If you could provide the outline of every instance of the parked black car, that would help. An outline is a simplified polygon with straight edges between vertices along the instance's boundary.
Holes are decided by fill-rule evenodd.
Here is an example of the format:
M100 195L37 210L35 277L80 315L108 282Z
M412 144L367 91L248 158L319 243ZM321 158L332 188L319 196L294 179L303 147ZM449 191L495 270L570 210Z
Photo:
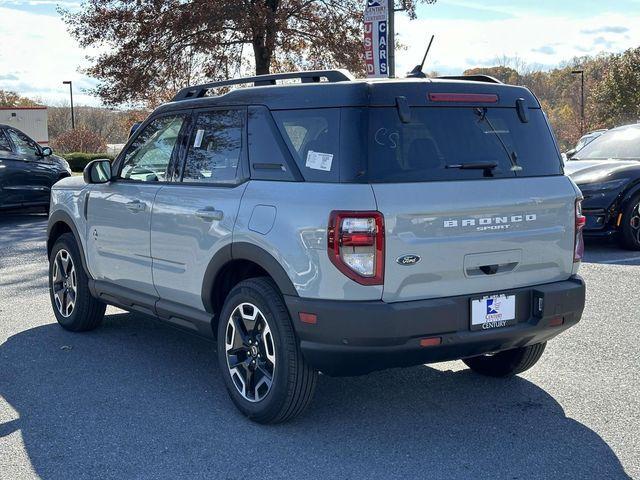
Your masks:
M0 124L0 209L13 209L23 207L43 207L47 212L49 207L51 186L59 180L71 175L71 171L65 159L53 155L51 147L43 147L19 130L13 127Z
M569 174L582 191L585 199L582 203L583 213L587 219L584 236L617 237L623 247L640 251L640 124L623 126L607 131L580 150L572 159L565 164L565 173Z

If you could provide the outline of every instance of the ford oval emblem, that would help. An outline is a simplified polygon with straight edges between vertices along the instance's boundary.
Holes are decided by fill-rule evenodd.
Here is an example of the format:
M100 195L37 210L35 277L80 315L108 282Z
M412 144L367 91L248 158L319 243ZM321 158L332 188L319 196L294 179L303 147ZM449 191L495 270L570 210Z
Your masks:
M409 254L408 255L404 255L397 258L396 261L399 265L403 265L407 266L416 264L421 261L421 257L417 255Z

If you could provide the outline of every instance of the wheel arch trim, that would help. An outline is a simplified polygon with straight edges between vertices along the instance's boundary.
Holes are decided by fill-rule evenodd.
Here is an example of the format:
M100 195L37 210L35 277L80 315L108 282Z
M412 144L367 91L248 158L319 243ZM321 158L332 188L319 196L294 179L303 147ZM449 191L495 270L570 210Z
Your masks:
M53 230L55 226L61 223L67 226L74 236L79 248L82 266L89 278L92 278L89 272L87 265L84 247L84 243L82 241L71 215L62 210L57 210L50 215L47 227L47 256L49 256L53 247L53 244L51 236Z
M201 297L206 311L215 314L213 306L212 295L213 288L220 273L230 262L238 260L245 260L253 262L267 272L274 281L283 295L298 297L298 293L286 271L274 257L274 256L262 248L253 244L245 242L235 242L220 249L213 257L210 261L205 271L202 287Z

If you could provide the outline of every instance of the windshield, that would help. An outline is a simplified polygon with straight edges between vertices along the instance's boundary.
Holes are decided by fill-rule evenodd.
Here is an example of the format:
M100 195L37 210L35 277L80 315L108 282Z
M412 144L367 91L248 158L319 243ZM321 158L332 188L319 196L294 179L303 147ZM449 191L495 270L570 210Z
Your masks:
M369 136L369 182L414 182L553 175L561 174L561 162L553 139L541 109L529 109L529 123L522 123L515 108L457 107L413 107L409 123L403 123L400 119L396 108L371 108Z
M634 126L636 125L608 131L588 144L574 156L572 160L600 160L615 159L640 160L640 126Z

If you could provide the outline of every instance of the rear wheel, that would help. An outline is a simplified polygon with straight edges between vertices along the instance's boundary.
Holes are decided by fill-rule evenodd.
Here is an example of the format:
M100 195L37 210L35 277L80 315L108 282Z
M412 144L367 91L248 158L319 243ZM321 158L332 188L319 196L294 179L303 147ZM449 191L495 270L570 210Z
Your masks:
M300 350L287 309L275 284L269 278L257 278L243 281L233 288L226 300L219 319L217 344L219 365L229 394L236 407L249 418L260 423L278 423L286 421L302 413L311 401L316 384L317 374L305 361Z
M516 375L527 370L537 363L545 349L546 342L542 342L534 345L512 349L489 355L484 355L463 359L464 363L475 372L483 375L495 377L507 377Z
M73 235L69 233L65 233L56 240L50 256L49 281L50 297L54 313L59 324L64 328L71 331L84 331L91 330L99 326L104 316L106 305L93 297L88 289L88 277L82 265L78 246Z
M628 203L624 209L622 217L621 226L620 243L622 247L631 250L640 250L640 195L635 195Z

